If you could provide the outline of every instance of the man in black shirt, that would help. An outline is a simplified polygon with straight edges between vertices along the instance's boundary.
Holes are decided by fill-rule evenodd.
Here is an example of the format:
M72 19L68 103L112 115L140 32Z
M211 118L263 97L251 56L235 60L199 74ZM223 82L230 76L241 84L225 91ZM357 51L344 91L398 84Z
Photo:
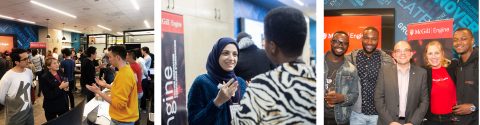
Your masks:
M331 51L328 51L325 55L324 72L325 82L323 86L325 90L324 113L324 125L348 125L350 120L349 120L351 113L351 106L357 101L358 97L358 80L359 78L356 67L348 61L346 61L344 55L348 49L349 45L349 38L347 33L343 31L337 31L330 42L331 47Z
M478 71L479 73L478 64L478 46L473 48L474 40L473 35L471 30L467 28L459 28L454 32L453 41L454 48L456 52L460 54L460 59L456 71L456 81L457 101L458 106L454 106L452 112L457 115L458 115L459 121L453 124L460 125L478 125L478 113L479 95L478 90L479 92Z
M378 74L380 68L385 66L394 64L391 56L390 56L380 49L376 49L380 41L379 36L379 31L374 27L367 27L363 32L362 43L363 49L355 49L349 53L345 55L345 59L355 65L358 71L358 74L360 79L358 83L359 93L358 99L352 108L352 113L350 119L350 125L377 125L378 115L374 103L374 93L376 85Z
M105 67L107 63L103 63L103 64L97 67L96 68L93 62L94 60L97 56L96 47L89 47L86 52L87 56L88 57L81 61L81 76L80 83L81 81L82 90L84 90L87 95L87 101L89 101L95 97L94 93L87 89L86 90L86 85L92 85L92 83L96 83L95 79L95 75L97 71L99 71L101 67Z
M271 62L266 53L264 49L259 49L255 44L253 40L251 40L251 36L244 32L242 32L237 35L237 40L239 47L239 53L238 62L234 69L235 75L236 75L242 78L246 81L251 81L251 79L258 75L262 74L268 71L272 70L276 68L276 65L272 62Z

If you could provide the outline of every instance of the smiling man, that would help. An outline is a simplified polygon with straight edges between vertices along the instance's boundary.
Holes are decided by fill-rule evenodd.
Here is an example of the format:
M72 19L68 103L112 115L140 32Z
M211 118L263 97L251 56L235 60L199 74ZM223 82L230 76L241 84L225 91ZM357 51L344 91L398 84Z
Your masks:
M429 101L427 85L427 73L425 69L410 64L410 60L412 56L411 47L406 41L399 41L394 48L394 56L397 61L397 65L391 65L380 68L375 89L374 98L375 107L378 114L378 121L377 125L420 125L427 111L429 105Z
M345 55L345 59L355 65L358 71L359 77L360 79L358 83L359 96L356 102L352 108L352 113L350 119L352 125L377 125L378 115L375 108L374 101L374 92L377 80L378 72L380 68L385 66L394 64L391 56L379 49L376 49L380 41L379 36L379 31L374 27L367 27L363 32L362 43L363 49L355 49L351 52Z
M471 30L467 28L460 28L455 31L453 38L453 42L455 51L460 54L460 59L456 69L456 76L457 100L458 106L453 106L453 113L456 114L460 121L458 122L454 122L454 124L461 125L478 125L478 100L479 96L478 89L479 84L478 81L478 56L478 46L473 48L474 40L473 35Z
M324 71L325 79L325 83L324 88L326 93L324 104L324 125L348 125L351 110L351 106L357 101L358 97L358 75L357 70L354 65L349 62L350 61L345 61L344 55L348 49L349 45L349 37L347 33L343 31L337 31L330 42L331 47L333 51L328 51L325 55Z

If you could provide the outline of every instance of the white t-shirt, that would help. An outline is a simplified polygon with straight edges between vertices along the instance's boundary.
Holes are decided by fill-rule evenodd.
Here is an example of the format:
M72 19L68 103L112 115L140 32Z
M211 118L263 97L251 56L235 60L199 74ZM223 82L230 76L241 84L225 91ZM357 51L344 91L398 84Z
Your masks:
M147 69L145 65L145 60L141 57L139 57L136 61L141 68L142 70L142 79L146 79L145 75L147 75Z
M58 54L54 53L51 55L56 59L58 60Z
M7 71L0 81L0 103L6 106L6 124L13 123L28 124L33 123L33 108L30 102L30 90L32 85L33 75L31 70L26 68L23 73L18 73L11 70Z

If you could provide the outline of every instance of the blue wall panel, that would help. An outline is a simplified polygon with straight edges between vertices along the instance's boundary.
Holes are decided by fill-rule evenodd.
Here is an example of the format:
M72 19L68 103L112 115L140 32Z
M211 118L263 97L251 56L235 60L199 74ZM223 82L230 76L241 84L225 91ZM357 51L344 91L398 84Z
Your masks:
M18 43L16 44L18 44L17 48L21 48L25 49L30 48L30 42L38 42L38 26L21 23L17 22L4 20L0 20L0 33L9 34L13 34L17 35L17 41L13 41Z

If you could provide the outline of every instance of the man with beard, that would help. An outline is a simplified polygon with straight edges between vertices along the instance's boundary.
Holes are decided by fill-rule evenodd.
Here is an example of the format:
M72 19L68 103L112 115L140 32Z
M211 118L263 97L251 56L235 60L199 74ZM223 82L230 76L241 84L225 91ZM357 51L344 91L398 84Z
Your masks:
M325 83L324 88L326 93L324 104L324 125L348 125L351 110L351 106L354 105L358 98L358 80L359 78L356 67L351 63L345 59L344 54L348 50L349 44L348 34L343 31L337 31L330 42L331 47L333 51L328 51L325 55L324 71Z
M454 48L456 52L460 54L460 58L456 70L456 78L457 100L457 106L453 106L453 114L458 115L459 122L454 122L454 124L459 125L478 125L478 106L479 92L478 73L479 72L478 65L478 46L473 48L474 40L473 35L471 30L467 28L459 28L454 32L453 41Z
M378 45L379 41L379 34L378 30L374 27L367 27L363 32L362 43L363 49L355 49L351 52L345 55L345 59L349 62L356 66L360 80L358 82L358 89L359 93L358 98L356 102L352 107L352 111L350 119L352 125L376 125L378 120L378 115L374 103L374 92L377 80L378 72L380 68L389 65L393 65L394 63L391 56L390 56L382 50L376 49Z

